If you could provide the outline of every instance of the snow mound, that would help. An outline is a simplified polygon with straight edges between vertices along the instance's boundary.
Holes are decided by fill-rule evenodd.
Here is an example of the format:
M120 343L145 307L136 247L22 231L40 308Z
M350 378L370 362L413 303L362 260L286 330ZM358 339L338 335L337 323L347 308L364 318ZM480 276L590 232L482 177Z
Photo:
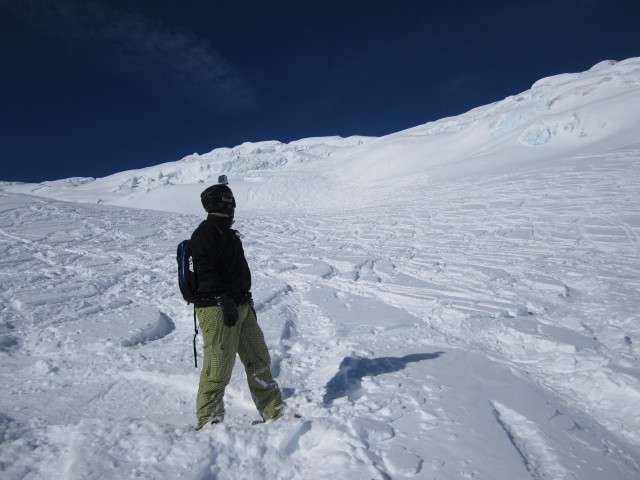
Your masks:
M50 327L47 331L47 335L43 337L43 341L52 345L60 346L59 339L64 338L65 348L73 349L80 344L85 344L89 347L94 344L103 345L121 345L125 347L130 347L158 340L171 333L175 328L174 322L166 315L154 308L142 306L107 312L98 312L84 316L78 320L65 322L59 325Z

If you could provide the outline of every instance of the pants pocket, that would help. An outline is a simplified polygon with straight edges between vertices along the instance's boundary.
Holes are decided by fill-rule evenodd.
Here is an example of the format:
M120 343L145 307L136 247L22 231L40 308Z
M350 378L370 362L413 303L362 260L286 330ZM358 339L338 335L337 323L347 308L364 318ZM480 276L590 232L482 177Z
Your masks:
M234 365L233 356L229 356L227 349L224 344L220 343L212 347L210 358L209 370L207 374L208 378L214 381L225 383L229 380Z

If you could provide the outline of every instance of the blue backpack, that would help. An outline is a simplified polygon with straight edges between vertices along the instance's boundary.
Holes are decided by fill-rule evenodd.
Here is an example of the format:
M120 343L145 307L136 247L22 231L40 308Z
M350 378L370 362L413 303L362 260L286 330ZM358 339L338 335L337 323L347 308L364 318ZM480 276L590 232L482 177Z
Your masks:
M184 240L178 245L177 252L178 274L178 285L183 297L187 302L197 306L198 300L195 295L198 285L197 278L194 270L192 254L190 246L190 240Z
M196 314L195 310L197 301L195 294L197 287L197 278L194 270L192 254L190 246L190 240L184 240L178 245L177 252L178 274L178 285L184 299L189 303L194 304L193 316L194 318L194 328L195 332L193 340L193 347L195 368L197 368L197 358L196 341L198 333Z
M190 240L182 240L177 249L178 279L178 285L183 298L189 303L194 305L194 328L195 332L193 342L195 368L197 368L197 361L196 340L198 333L197 321L195 308L201 306L206 306L211 304L211 300L199 298L195 295L198 289L198 282L194 267L190 244ZM222 231L218 228L218 230L223 237Z

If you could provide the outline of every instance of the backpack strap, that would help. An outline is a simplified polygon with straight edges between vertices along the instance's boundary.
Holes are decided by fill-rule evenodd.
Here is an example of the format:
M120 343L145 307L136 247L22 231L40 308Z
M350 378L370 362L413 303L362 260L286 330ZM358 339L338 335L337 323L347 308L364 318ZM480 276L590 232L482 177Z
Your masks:
M196 368L198 367L197 360L196 341L198 333L198 329L196 315L196 309L195 304L193 309L194 323L194 328L195 332L193 340L194 357L195 367Z

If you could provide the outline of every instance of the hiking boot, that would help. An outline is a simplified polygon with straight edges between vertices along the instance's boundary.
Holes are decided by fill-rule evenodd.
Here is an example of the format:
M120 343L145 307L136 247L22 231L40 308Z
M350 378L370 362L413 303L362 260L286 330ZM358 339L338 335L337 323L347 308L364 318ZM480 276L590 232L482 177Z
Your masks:
M223 422L223 418L221 417L214 417L216 418L211 418L203 422L197 423L199 424L195 427L195 431L199 431L203 429L207 424L215 425Z

